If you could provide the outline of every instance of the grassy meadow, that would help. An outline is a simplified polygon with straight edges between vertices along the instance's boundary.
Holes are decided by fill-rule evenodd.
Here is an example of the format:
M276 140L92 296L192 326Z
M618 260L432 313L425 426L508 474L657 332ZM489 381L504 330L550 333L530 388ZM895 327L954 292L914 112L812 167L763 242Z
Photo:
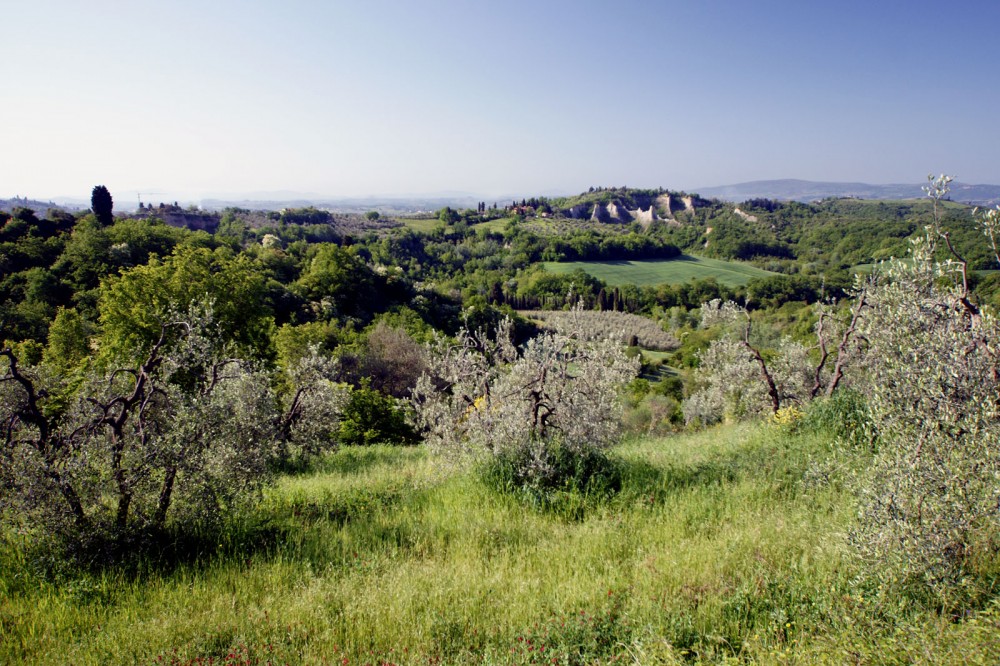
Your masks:
M642 286L665 284L680 284L691 280L713 277L721 284L732 287L745 285L752 278L768 276L772 273L745 263L683 255L679 258L667 260L635 260L572 262L544 262L545 269L556 274L567 274L579 269L612 286L631 284Z
M989 606L956 620L887 596L860 580L845 539L854 511L836 475L828 437L770 425L724 427L691 435L631 441L614 451L624 470L623 488L615 497L558 496L547 506L490 490L470 471L444 470L421 448L376 447L340 450L308 471L282 477L255 513L236 518L224 535L185 548L185 559L145 556L130 566L86 572L47 564L43 558L8 541L0 556L0 663L71 664L391 664L952 663L996 663L1000 658L1000 608Z

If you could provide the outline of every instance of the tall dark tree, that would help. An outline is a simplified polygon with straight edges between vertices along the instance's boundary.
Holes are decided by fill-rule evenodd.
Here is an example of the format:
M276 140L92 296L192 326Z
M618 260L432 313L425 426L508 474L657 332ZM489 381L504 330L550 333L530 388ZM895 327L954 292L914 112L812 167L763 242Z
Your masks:
M108 189L102 185L93 187L91 201L91 207L93 212L102 226L110 226L113 222L113 202L112 197Z

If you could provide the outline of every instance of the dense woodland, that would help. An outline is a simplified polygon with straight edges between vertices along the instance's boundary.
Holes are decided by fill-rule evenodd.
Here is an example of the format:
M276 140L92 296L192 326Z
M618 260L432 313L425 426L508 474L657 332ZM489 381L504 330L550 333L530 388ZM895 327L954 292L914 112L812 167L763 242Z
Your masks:
M996 411L997 214L951 203L945 178L929 183L927 200L889 202L839 199L807 204L754 199L735 205L678 192L597 187L576 197L498 202L412 218L345 215L309 208L267 213L233 208L215 214L163 204L116 216L110 192L95 186L91 210L78 214L22 208L0 215L0 403L4 411L0 506L2 559L59 597L68 581L92 581L117 571L135 581L216 560L237 566L241 548L278 562L299 519L384 563L409 548L447 555L438 539L364 522L406 511L422 516L435 492L460 503L468 492L493 494L483 506L561 528L596 520L660 521L684 492L717 493L732 485L791 516L824 505L842 546L800 553L805 579L779 569L735 574L755 581L755 593L734 581L671 589L683 602L665 601L639 577L629 582L615 573L606 600L575 600L595 615L574 629L501 627L495 636L468 637L476 622L429 630L431 637L326 636L321 652L361 664L366 644L385 663L412 663L386 651L391 640L420 652L413 663L467 662L491 653L496 663L537 663L523 641L561 646L548 663L648 662L633 652L644 645L662 660L778 660L798 642L837 662L819 637L830 629L852 645L841 657L875 649L902 627L945 627L966 617L993 623L998 555ZM581 270L565 275L546 271L542 262L671 261L686 255L745 262L772 273L733 287L705 278L655 286L608 285ZM403 481L381 477L342 507L339 495L303 500L313 489L288 490L326 473L350 479L352 455L408 470ZM687 462L664 462L649 438L701 432L721 427L724 451ZM270 655L229 635L217 646L189 645L173 664L230 650L231 663L264 663ZM345 554L303 537L290 557L341 562ZM475 550L494 542L523 554L524 535L475 532ZM1000 651L1000 641L963 624L953 639ZM446 475L470 459L476 461L476 491ZM636 586L654 602L634 605L635 627L618 604ZM677 506L717 527L704 497ZM297 635L281 659L303 658L308 641ZM153 659L154 653L132 646L114 659ZM240 631L274 639L268 619ZM30 596L21 583L3 578L0 591ZM777 556L776 541L757 548L761 563ZM5 654L31 655L32 641L22 640ZM872 630L838 624L838 616L871 624ZM0 605L0 628L19 626ZM615 453L624 434L635 448ZM805 589L817 581L837 594Z

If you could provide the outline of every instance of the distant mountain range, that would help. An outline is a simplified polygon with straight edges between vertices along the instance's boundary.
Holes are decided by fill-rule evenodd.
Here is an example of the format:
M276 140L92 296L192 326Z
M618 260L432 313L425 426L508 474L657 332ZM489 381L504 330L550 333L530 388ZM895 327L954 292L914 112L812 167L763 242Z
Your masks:
M893 200L921 198L927 195L921 190L921 184L893 184L877 185L853 182L821 182L792 179L754 181L724 186L702 188L694 190L702 196L736 202L740 202L755 198L810 202L832 197L837 198L849 197L867 199ZM950 197L953 201L983 206L991 206L1000 203L1000 185L976 185L954 182L951 185Z

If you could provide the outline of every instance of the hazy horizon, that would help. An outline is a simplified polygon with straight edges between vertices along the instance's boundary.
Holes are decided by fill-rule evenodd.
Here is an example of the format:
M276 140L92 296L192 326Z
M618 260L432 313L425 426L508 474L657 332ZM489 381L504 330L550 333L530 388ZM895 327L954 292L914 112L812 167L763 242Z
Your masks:
M777 1L752 6L732 0L704 3L514 2L496 6L454 2L409 3L221 2L207 6L187 0L167 4L43 0L6 7L5 57L0 67L10 95L0 110L0 196L87 199L92 185L105 184L121 203L141 191L155 201L234 197L263 192L292 192L324 198L413 197L465 192L489 198L512 194L576 193L590 186L666 187L677 191L779 178L883 184L920 182L929 171L950 173L965 183L1000 183L1000 139L993 114L1000 93L993 84L1000 45L981 34L1000 19L1000 4L973 2L946 7L928 2L843 3L827 6Z

